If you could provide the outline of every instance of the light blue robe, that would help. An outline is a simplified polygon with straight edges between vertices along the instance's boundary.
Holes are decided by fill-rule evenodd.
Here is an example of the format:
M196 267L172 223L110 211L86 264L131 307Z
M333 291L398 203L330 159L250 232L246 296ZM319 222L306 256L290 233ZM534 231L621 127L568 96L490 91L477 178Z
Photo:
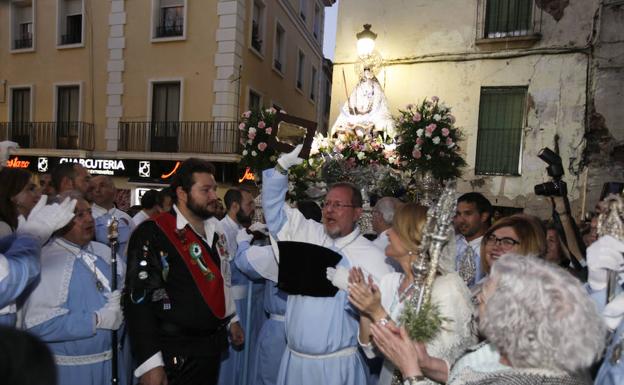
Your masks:
M257 350L258 336L267 317L264 311L263 303L264 293L264 282L254 282L239 270L232 257L230 263L232 295L236 308L236 314L245 334L245 342L242 348L235 348L231 345L222 357L218 385L249 385L254 384L254 380L251 376L251 371ZM233 258L237 252L236 235L241 227L226 216L221 222L228 246L228 252ZM245 364L245 349L248 349L247 376L247 383L243 383L243 372ZM249 315L250 325L247 325L248 311L248 301L251 301L251 314ZM241 288L245 294L240 295ZM251 283L251 292L248 291Z
M109 246L108 231L108 224L113 214L118 221L118 244L119 244L117 252L122 258L124 262L127 261L127 246L134 227L135 227L131 217L119 209L114 208L108 212L96 218L95 219L95 237L96 241Z
M612 335L611 342L607 348L603 362L600 368L594 383L596 385L617 385L624 384L624 321L622 321ZM607 289L595 291L591 289L587 284L587 289L590 295L596 304L601 314L606 304ZM620 356L619 360L613 355L616 348L621 350ZM623 291L621 286L616 288L616 295L623 295Z
M284 320L287 294L277 288L277 284L266 278L264 290L264 310L268 316L259 333L256 350L254 354L255 358L251 367L250 378L254 379L249 384L260 385L275 385L282 357L286 348L286 336ZM253 280L264 279L248 261L247 252L250 247L249 242L245 241L239 244L235 262L239 270ZM274 258L271 246L252 246L256 248L262 248L268 258Z
M18 235L13 234L0 239L0 307L4 311L0 316L0 325L9 326L15 326L16 318L14 302L27 287L31 283L36 279L40 272L40 246L37 240L28 236Z
M289 295L287 300L286 321L287 348L282 359L277 384L282 385L358 385L367 383L367 370L362 355L357 351L358 343L357 339L359 324L357 312L350 306L347 299L347 293L341 290L334 297L320 298L297 295ZM390 272L392 268L385 263L385 255L360 234L357 228L347 236L333 239L326 234L323 225L311 220L305 219L301 213L285 204L284 198L288 188L288 178L272 169L264 170L263 177L264 182L262 192L264 213L270 232L276 240L308 242L330 248L344 256L338 265L347 268L357 265L379 282L382 276Z
M110 248L97 242L92 242L86 247L82 248L63 239L57 239L42 248L42 265L41 278L25 303L23 308L24 328L44 341L51 350L57 364L59 384L106 385L111 384L111 330L96 329L94 312L103 307L107 301L105 294L111 289L105 288L100 292L96 286L96 273L82 259L85 253L95 257L94 265L110 284L111 271L110 260ZM126 364L128 357L125 350L129 350L129 345L125 344L119 355L119 385L127 384L131 368ZM119 329L118 334L124 336L123 329ZM122 276L118 282L123 282Z

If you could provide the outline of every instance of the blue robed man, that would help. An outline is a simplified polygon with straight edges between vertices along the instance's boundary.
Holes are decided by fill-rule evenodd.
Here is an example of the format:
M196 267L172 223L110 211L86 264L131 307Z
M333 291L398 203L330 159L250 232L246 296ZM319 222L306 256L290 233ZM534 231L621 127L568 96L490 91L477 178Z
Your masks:
M111 383L112 373L112 351L111 330L118 330L124 321L120 303L121 290L112 290L111 250L105 245L93 241L94 225L90 205L81 197L69 191L68 195L77 200L72 222L61 230L59 235L42 248L41 275L25 303L23 309L23 327L46 343L55 357L59 384L106 385ZM127 384L130 374L128 348L127 343L119 354L118 376L120 385ZM119 282L123 282L124 265L120 262L118 268Z
M346 291L341 290L333 297L314 297L299 295L288 295L285 319L287 346L282 359L277 383L281 385L308 385L317 384L336 385L365 384L367 380L367 369L363 358L358 351L358 313L348 303ZM311 243L329 248L343 256L332 276L332 284L344 288L349 267L360 267L378 281L392 269L386 264L384 254L361 235L356 224L362 213L362 197L358 188L348 183L340 183L330 187L324 202L322 224L306 219L298 210L290 208L285 202L285 196L288 190L288 168L304 161L298 157L301 145L290 153L281 155L275 168L264 171L262 195L264 212L270 232L277 241L295 241Z
M130 237L135 226L131 217L126 213L116 208L114 203L117 190L111 177L103 175L98 175L90 179L91 191L91 195L93 200L92 213L95 220L95 240L101 243L109 245L108 232L108 226L113 216L118 220L118 239L119 247L118 252L126 262L127 247Z

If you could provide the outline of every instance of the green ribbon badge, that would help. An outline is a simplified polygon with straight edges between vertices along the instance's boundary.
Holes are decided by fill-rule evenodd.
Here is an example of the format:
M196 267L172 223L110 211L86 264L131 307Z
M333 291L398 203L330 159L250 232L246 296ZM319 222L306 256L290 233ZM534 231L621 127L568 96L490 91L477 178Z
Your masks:
M189 251L192 259L199 267L201 271L206 277L208 280L212 280L214 278L214 274L210 270L204 263L202 259L202 253L201 248L199 244L194 242L189 246Z

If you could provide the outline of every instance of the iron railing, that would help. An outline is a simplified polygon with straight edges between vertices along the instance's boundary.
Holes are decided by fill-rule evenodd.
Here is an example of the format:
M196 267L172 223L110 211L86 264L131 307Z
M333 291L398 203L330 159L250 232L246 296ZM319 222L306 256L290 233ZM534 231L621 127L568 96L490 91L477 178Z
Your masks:
M529 37L539 36L541 32L542 11L537 5L535 0L478 0L477 28L477 39L493 39L506 38Z
M0 137L17 142L23 148L69 149L94 150L94 144L95 128L94 124L78 121L71 121L69 122L0 122Z
M32 37L29 33L28 35L24 35L19 39L14 40L14 49L21 49L32 48Z
M177 18L174 23L163 23L157 27L156 33L156 37L160 38L163 37L174 37L183 35L184 27L184 20L181 18Z
M231 121L168 121L164 122L119 122L119 151L156 152L210 153L233 154L239 153L239 133L237 122Z

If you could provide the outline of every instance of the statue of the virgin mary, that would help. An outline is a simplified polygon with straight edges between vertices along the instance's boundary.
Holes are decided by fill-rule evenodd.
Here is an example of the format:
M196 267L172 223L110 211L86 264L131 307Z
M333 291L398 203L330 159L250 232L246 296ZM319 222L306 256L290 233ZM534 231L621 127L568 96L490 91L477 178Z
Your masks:
M383 89L375 75L373 67L364 67L360 73L360 77L359 81L342 108L339 115L330 132L332 136L337 133L354 130L359 127L375 132L382 133L392 138L396 135L394 124Z

